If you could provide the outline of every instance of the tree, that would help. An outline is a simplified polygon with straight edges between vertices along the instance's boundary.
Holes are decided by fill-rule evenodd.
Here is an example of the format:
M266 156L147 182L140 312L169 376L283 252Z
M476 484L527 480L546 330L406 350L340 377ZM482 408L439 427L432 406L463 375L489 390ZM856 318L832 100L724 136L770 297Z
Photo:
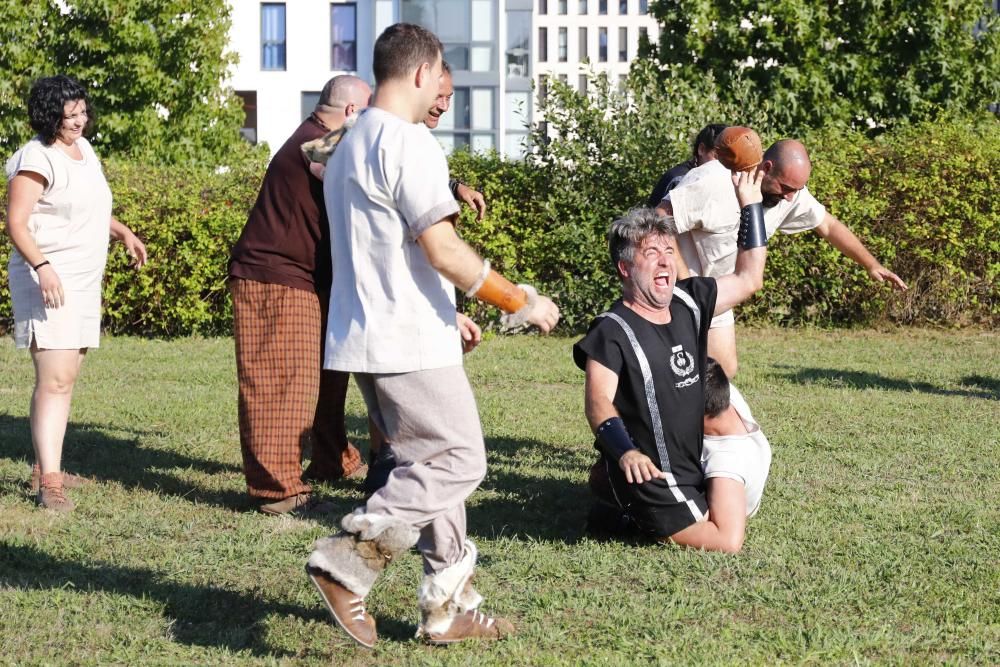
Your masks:
M234 56L225 53L230 23L227 0L61 0L57 2L0 2L0 144L7 156L33 135L26 118L25 99L34 79L62 72L79 80L87 89L97 115L92 141L101 155L124 154L146 161L164 163L191 162L218 163L241 145L238 133L242 118L241 102L221 85Z
M757 93L770 104L772 120L787 133L836 122L877 128L897 121L930 119L944 110L983 110L1000 99L1000 19L984 0L661 0L650 7L661 25L660 40L654 58L668 70L675 65L682 76L693 80L712 73L724 99L735 74L751 82Z

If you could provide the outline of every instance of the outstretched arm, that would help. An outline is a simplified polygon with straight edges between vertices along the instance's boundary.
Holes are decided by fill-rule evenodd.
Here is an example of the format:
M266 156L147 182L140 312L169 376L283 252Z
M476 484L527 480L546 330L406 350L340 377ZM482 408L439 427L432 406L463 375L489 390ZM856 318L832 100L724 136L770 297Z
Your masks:
M827 212L823 221L814 231L846 256L864 268L872 279L876 282L888 282L893 288L903 291L908 289L906 283L898 276L884 267L871 253L851 230L836 217Z
M419 237L418 241L432 267L459 289L516 316L525 323L536 326L544 333L548 333L558 322L559 312L554 303L545 296L535 294L533 289L514 285L494 271L490 270L489 265L467 244L457 234L453 225L454 215L440 221L426 229Z
M766 246L767 240L761 203L762 199L760 187L763 176L763 170L758 169L753 177L745 172L734 172L732 178L741 210L741 216L738 240L738 251L734 273L720 277L717 281L717 299L714 314L720 314L741 303L762 287L767 250Z

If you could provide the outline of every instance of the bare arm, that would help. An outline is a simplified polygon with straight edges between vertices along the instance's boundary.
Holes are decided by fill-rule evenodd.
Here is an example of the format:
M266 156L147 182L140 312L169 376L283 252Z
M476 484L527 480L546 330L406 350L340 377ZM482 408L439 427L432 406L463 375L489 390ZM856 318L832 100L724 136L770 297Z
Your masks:
M590 425L600 441L599 428L609 420L620 416L612 403L618 387L618 375L595 360L588 358L586 368L585 395L585 412ZM629 483L642 483L655 478L666 478L665 474L659 470L652 460L635 447L624 453L618 460L618 464L624 473ZM602 450L607 451L602 445Z
M28 223L32 210L44 192L46 180L42 175L33 172L23 171L16 174L9 184L6 228L14 246L28 264L33 267L38 267L36 271L44 305L51 308L58 308L65 304L65 295L60 279L53 266L48 263L29 232Z
M148 258L146 249L142 241L125 225L112 216L111 221L110 236L119 241L125 246L135 268L140 268L146 263Z
M762 287L767 251L766 244L747 250L739 247L734 273L720 277L717 281L717 300L714 314L720 314L741 303ZM763 176L763 170L757 170L755 177L743 172L734 172L733 181L741 208L762 201L760 186Z
M476 297L503 308L522 320L518 324L532 324L544 333L551 331L559 321L559 310L548 297L535 294L533 289L527 288L532 294L528 295L524 289L513 285L497 273L491 270L471 247L458 237L453 224L455 216L450 216L429 227L418 237L418 241L432 267L454 285L468 294L472 292ZM517 305L510 307L506 305L517 301Z
M851 260L863 267L875 282L883 282L888 281L895 289L902 290L908 289L904 281L895 274L884 267L867 249L854 233L836 217L827 212L823 221L814 231Z

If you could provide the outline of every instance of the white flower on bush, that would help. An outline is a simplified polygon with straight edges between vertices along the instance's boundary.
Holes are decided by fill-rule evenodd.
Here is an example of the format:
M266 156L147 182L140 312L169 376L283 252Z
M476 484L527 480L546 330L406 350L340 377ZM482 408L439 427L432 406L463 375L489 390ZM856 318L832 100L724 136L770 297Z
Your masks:
M157 114L161 119L166 120L169 118L170 112L166 107L157 102L153 105L155 110Z
M215 168L214 173L218 175L221 175L229 173L231 169L228 165L221 165Z
M770 25L774 23L774 18L770 15L762 15L759 19L759 24L763 26L764 25Z
M758 61L751 55L744 60L735 62L736 66L742 69L746 69L755 67Z
M769 69L773 67L777 67L780 63L772 57L767 59L762 65L765 70Z
M754 25L748 18L743 18L740 22L739 28L744 31L748 31L753 29Z

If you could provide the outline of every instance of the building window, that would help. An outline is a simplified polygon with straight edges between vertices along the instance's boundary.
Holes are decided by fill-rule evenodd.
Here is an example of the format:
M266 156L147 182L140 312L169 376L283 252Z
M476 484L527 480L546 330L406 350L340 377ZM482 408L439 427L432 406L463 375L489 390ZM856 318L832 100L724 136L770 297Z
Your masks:
M547 54L548 36L546 27L540 27L538 30L538 44L539 62L545 62L548 60Z
M444 59L457 71L490 72L496 70L496 0L400 0L400 21L420 25L437 35L444 47Z
M566 74L559 74L558 77L560 82L564 83L564 84L568 82L568 75Z
M639 44L648 43L648 29L645 27L639 27Z
M558 13L565 16L568 12L568 0L558 0Z
M357 8L355 3L338 3L331 5L331 40L332 46L331 69L337 71L355 71L357 67Z
M648 14L648 0L639 0L638 9L638 14Z
M549 80L549 76L545 74L539 75L538 94L538 106L544 108L548 96Z
M538 0L538 13L541 15L546 15L548 12L548 4L547 0Z
M619 15L628 15L628 0L619 0Z
M588 80L586 74L580 74L578 78L578 86L580 94L586 94L588 89Z
M579 4L578 13L581 15L588 15L588 0L579 0Z
M261 70L286 70L286 20L285 12L286 8L284 3L263 3L261 7Z
M608 15L608 4L607 0L599 0L598 5L598 15Z
M505 107L505 124L507 129L503 149L505 156L516 159L524 156L528 138L528 131L530 124L530 109L531 105L530 92L524 91L511 91L506 94Z
M496 88L455 87L450 111L441 116L438 128L432 132L449 153L463 147L468 147L475 151L494 149L496 141L494 100Z
M558 62L568 62L568 29L564 27L559 29L558 36Z
M620 27L618 33L618 58L619 62L628 62L628 44L627 27Z
M303 121L312 114L320 100L321 91L302 91L300 99L301 109L301 117Z
M589 61L587 37L587 27L580 27L578 30L579 52L579 58L580 62Z
M506 65L506 74L508 81L519 79L523 79L526 86L528 82L527 79L531 76L530 63L531 11L507 11L507 47L505 51Z
M257 91L235 91L237 96L243 101L244 120L239 134L250 143L257 144Z
M599 51L598 58L599 62L607 62L608 58L608 37L607 28L601 27L599 30Z

